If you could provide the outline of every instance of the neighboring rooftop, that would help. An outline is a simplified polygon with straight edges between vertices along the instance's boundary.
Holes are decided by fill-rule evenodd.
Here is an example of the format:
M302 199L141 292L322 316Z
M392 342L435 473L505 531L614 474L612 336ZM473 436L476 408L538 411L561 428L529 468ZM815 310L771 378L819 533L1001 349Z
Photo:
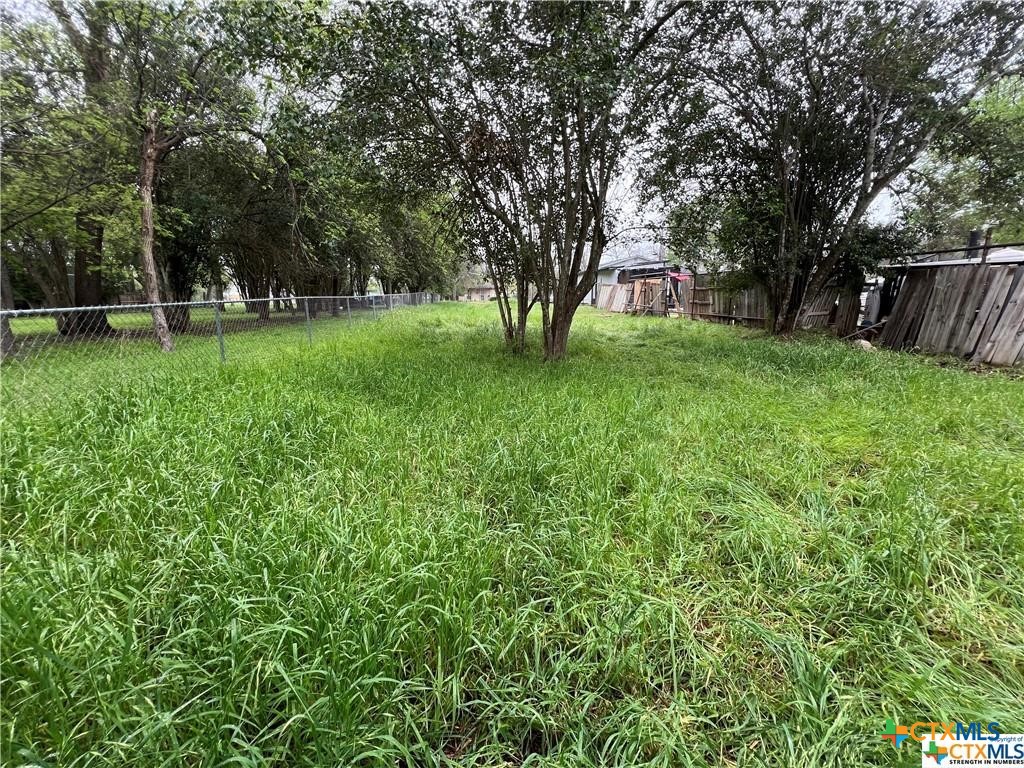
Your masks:
M1024 263L1024 251L1016 248L1003 248L991 251L983 261L990 264L1011 264ZM969 258L913 262L909 266L915 268L980 264L983 260L979 255Z

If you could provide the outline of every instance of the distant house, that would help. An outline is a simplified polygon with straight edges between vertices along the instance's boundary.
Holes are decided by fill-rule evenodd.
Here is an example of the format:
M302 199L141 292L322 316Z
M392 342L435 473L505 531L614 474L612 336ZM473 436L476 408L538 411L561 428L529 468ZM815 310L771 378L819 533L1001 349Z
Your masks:
M469 287L466 293L468 301L488 301L496 297L496 293L493 286L489 283L480 283Z

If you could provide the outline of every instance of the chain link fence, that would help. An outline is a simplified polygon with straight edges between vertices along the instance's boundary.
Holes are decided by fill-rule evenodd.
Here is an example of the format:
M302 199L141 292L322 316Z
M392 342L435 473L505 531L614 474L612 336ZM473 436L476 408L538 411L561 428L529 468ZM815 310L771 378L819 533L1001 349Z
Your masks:
M4 409L47 402L52 403L75 393L84 393L140 375L159 374L182 369L197 371L223 364L282 354L341 334L357 323L371 322L394 309L441 301L439 294L421 292L356 296L318 296L244 300L16 310L0 311L0 403ZM162 307L173 341L173 351L163 352L154 331L153 306Z

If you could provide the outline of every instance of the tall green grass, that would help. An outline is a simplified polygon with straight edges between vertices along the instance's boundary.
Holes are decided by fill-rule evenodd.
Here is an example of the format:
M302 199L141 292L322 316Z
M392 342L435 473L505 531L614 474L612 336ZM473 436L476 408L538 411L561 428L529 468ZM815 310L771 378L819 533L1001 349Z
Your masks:
M568 360L554 366L503 352L494 306L443 305L396 313L313 347L217 367L212 374L118 380L67 407L7 410L3 417L2 756L7 765L534 765L911 765L913 746L897 751L878 737L884 718L998 721L1010 732L1024 732L1024 387L1006 376L983 377L888 352L866 353L829 341L783 342L712 324L585 314L577 323Z

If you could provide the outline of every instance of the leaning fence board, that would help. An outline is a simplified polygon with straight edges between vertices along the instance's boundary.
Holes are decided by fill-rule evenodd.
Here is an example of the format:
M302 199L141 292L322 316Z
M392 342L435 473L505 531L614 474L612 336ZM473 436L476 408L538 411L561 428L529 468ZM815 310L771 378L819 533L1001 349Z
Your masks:
M970 271L970 279L965 292L965 297L958 319L958 324L947 345L947 350L954 354L969 354L973 353L973 348L965 351L964 347L978 313L987 288L990 269L985 265L968 265L963 268Z
M898 349L914 348L931 353L953 353L981 362L1003 365L1020 362L1024 349L1024 265L1002 263L938 266L908 271L879 340L882 345Z
M979 345L986 322L989 316L1002 280L1008 268L1004 267L992 267L987 270L987 274L983 299L971 325L971 328L960 350L961 355L966 356L973 355Z
M988 346L993 331L1001 316L1004 304L1012 281L1015 267L1000 267L994 276L989 288L989 293L975 322L980 328L977 339L977 345L971 359L975 362L982 362L988 352Z
M610 308L614 312L623 312L625 309L628 296L628 291L626 290L626 286L616 285L613 291Z
M951 339L955 338L964 313L964 303L967 299L973 278L973 273L970 266L959 266L951 269L950 284L947 293L947 302L946 315L940 327L936 328L932 335L932 345L935 352L942 353L949 351L951 347Z
M934 270L934 286L921 321L921 329L916 345L923 352L944 352L945 339L948 335L960 286L958 280L959 274L955 268Z
M995 364L1008 364L1014 362L1021 323L1024 318L1024 297L1020 288L1020 273L1010 277L1006 296L1004 300L1001 313L994 323L991 334L983 347L979 346L979 353L983 362Z
M996 365L1010 365L1024 361L1024 316L1018 323L1016 329L1008 328L1001 346L992 356L989 362Z
M879 338L880 343L886 346L897 348L901 347L903 328L910 316L909 309L914 300L918 285L918 281L913 280L911 275L907 275L903 281L902 287L896 299L893 309Z
M908 275L899 296L895 307L880 341L885 345L899 349L911 347L915 345L923 311L928 304L934 281L934 273L922 271Z

